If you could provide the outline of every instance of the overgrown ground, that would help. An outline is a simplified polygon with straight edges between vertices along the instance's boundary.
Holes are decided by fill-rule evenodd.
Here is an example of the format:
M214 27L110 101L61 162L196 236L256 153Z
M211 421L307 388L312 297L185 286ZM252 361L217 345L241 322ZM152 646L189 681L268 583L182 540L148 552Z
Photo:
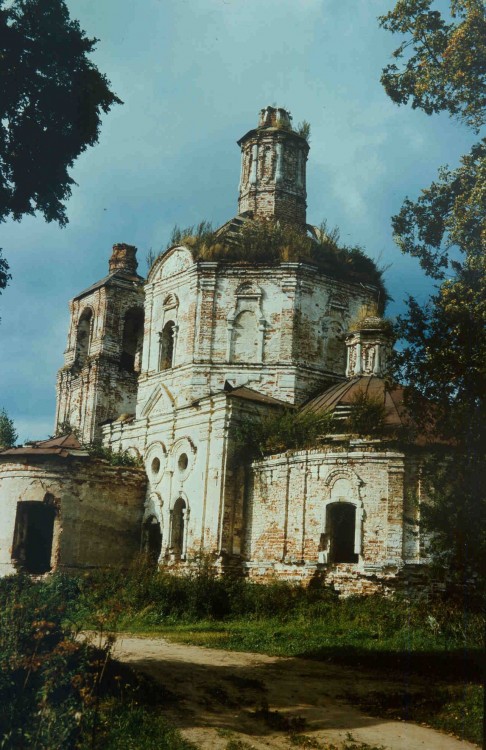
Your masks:
M77 577L55 575L37 584L18 576L0 581L0 658L3 669L0 686L0 705L12 704L9 715L0 715L0 728L4 738L2 748L26 747L107 748L186 748L184 741L165 726L157 706L147 700L148 691L134 679L117 675L106 648L97 651L91 646L73 640L79 629L159 635L182 642L226 649L298 657L355 667L377 676L396 674L404 685L414 683L414 690L374 691L350 696L355 703L358 699L368 713L423 722L479 743L482 713L481 675L483 618L474 602L372 597L341 599L320 585L307 588L280 583L265 586L239 581L215 579L206 563L191 577L179 578L163 573L154 574L148 566L138 563L130 573L113 571ZM66 744L52 742L53 731L64 733ZM64 674L60 685L53 682L53 674ZM17 735L21 724L21 742Z

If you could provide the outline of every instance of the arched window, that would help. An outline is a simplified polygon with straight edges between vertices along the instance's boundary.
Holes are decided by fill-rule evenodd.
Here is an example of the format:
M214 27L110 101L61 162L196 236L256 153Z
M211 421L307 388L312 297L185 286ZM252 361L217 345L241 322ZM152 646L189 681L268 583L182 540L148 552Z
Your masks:
M325 367L328 369L340 374L344 374L346 363L346 347L344 339L344 328L338 321L332 320L326 324L324 329L326 337L325 358Z
M172 553L178 558L182 557L184 553L184 537L185 527L186 505L185 501L179 497L176 501L172 510L171 533L171 543L170 545Z
M160 523L155 516L151 516L143 523L142 538L142 549L152 564L156 565L158 562L160 557L162 546L162 535Z
M326 527L329 540L329 562L334 563L354 563L358 562L358 556L355 552L356 518L356 507L353 503L339 502L328 504L327 509Z
M143 339L143 333L144 317L143 310L139 308L135 308L128 311L125 315L123 331L122 348L120 359L120 368L128 372L132 372L139 373L141 369L141 358Z
M82 313L78 321L76 341L76 362L82 364L86 359L89 353L90 344L92 332L93 314L91 308L86 308Z
M258 322L254 313L247 310L240 313L235 319L233 329L233 340L231 362L237 362L253 363L258 361L259 341Z
M159 333L160 339L159 370L166 370L173 367L174 359L175 329L175 325L174 321L168 321L165 325L160 335Z

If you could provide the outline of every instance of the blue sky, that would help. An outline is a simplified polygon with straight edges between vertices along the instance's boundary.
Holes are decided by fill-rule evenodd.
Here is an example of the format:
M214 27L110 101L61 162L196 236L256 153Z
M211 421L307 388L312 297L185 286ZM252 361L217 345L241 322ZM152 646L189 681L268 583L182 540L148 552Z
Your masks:
M474 138L444 115L431 118L408 107L397 107L387 98L378 80L399 40L378 27L377 17L391 9L392 0L144 0L138 4L114 0L67 0L71 13L88 35L101 39L92 58L124 102L105 117L99 144L81 156L72 173L77 183L68 205L69 225L62 229L38 216L0 225L0 244L11 267L13 279L0 299L0 403L14 420L22 440L44 438L53 431L56 371L62 364L68 325L68 299L105 274L112 244L123 241L139 247L139 271L145 275L147 251L164 247L175 223L186 226L206 218L219 226L236 213L240 158L236 140L257 123L258 110L270 103L289 108L296 124L305 119L311 123L311 148L308 165L308 222L338 225L345 243L362 245L370 256L390 267L385 278L393 300L387 314L397 315L408 292L424 300L432 287L414 259L402 256L392 241L390 219L406 196L414 197L433 180L440 164L456 165Z

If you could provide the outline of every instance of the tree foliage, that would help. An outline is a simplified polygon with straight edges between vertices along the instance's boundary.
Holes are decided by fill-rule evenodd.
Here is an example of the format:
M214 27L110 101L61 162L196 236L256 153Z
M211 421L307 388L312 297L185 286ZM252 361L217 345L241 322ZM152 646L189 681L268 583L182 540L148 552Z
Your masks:
M86 37L78 22L71 19L64 0L0 0L0 221L10 217L19 221L23 216L40 211L47 221L55 221L62 225L67 223L65 204L70 195L74 181L68 171L78 156L98 141L102 113L107 113L114 103L122 103L110 89L108 80L88 58L98 40Z
M9 272L9 266L6 260L2 256L2 251L0 247L0 292L7 286L9 279L10 281L11 276Z
M483 0L450 0L450 18L446 18L440 11L433 8L434 0L399 0L392 11L380 18L381 25L391 32L405 35L405 39L393 53L393 57L402 64L390 63L383 71L381 80L388 95L399 105L411 101L413 108L420 108L428 114L446 111L477 130L485 123L486 91L486 20Z
M433 534L435 556L463 577L475 574L485 583L486 556L486 145L484 138L474 146L455 169L441 168L436 180L414 201L407 198L398 214L392 220L396 240L402 251L418 258L426 274L440 281L438 289L425 306L412 297L408 298L408 312L398 320L398 333L406 345L395 356L397 374L409 384L409 405L415 420L429 426L433 423L435 432L454 452L454 460L433 458L426 468L431 502L423 511L424 524ZM432 0L399 0L394 9L380 20L390 31L408 34L407 39L394 54L397 59L403 59L406 49L413 48L413 54L405 61L401 70L394 64L384 69L382 81L391 98L400 103L409 102L429 113L445 111L477 131L486 120L486 25L484 4L478 0L450 0L450 19L431 9Z
M13 447L17 440L18 436L13 420L9 418L4 408L0 412L0 449Z

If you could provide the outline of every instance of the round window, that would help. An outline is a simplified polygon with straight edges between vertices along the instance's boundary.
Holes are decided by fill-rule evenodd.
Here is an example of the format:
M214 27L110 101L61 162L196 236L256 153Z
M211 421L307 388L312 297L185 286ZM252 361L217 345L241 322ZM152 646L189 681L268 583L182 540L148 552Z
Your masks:
M160 470L161 464L160 460L157 456L152 460L151 465L151 470L154 474L158 474Z
M188 457L186 453L182 453L179 457L178 462L178 467L181 472L185 471L187 469L188 465Z

